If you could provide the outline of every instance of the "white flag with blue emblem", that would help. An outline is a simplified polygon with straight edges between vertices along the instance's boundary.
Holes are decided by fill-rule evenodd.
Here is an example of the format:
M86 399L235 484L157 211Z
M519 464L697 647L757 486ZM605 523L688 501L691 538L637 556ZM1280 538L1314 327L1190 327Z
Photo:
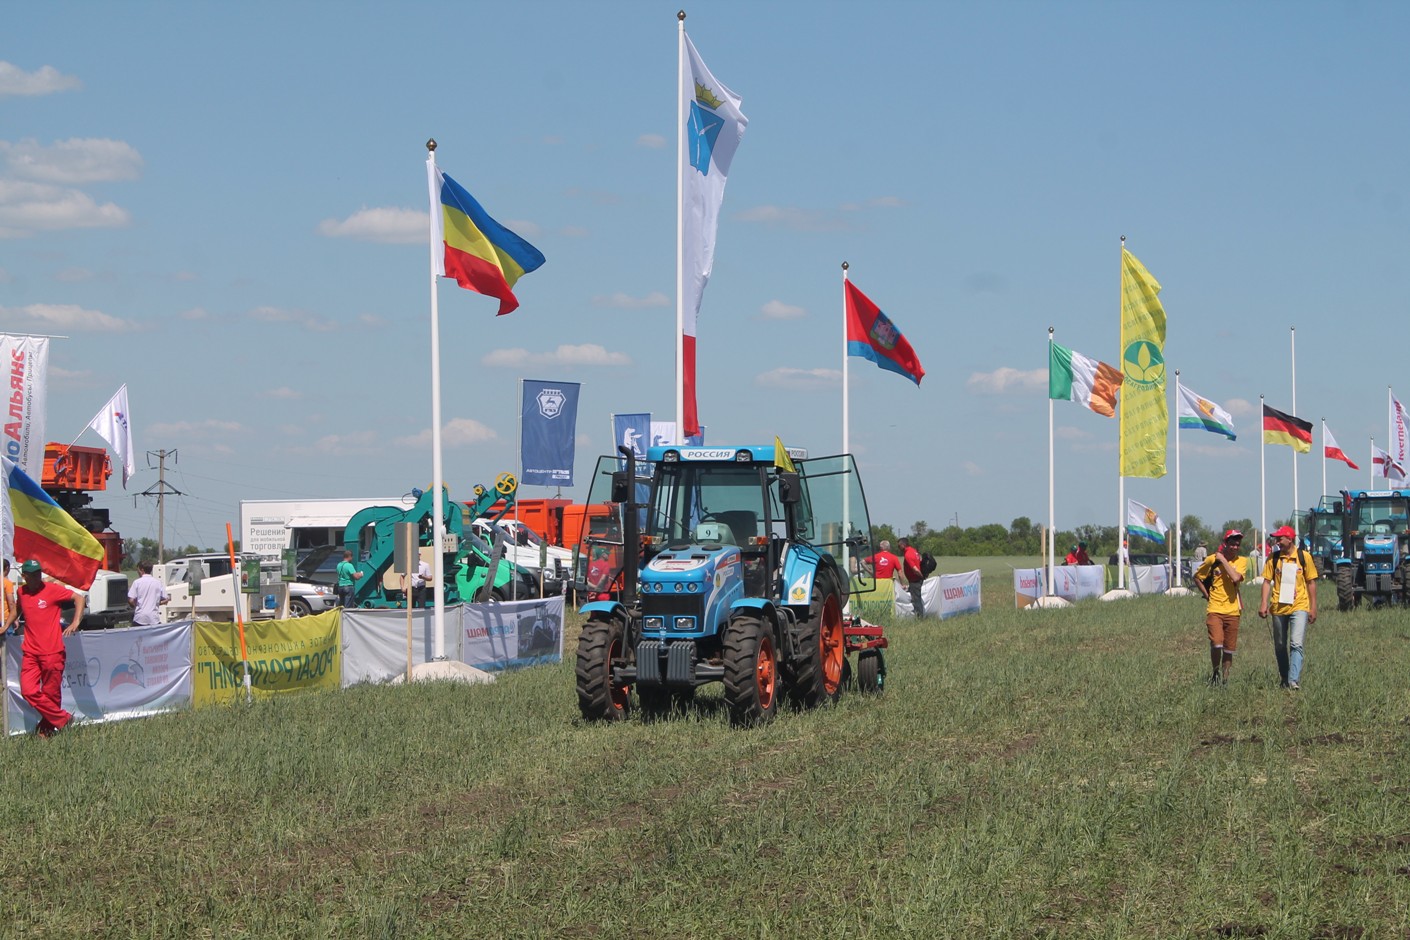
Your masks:
M742 99L714 77L682 28L680 64L681 110L685 118L679 131L680 169L680 306L679 315L683 349L682 376L684 433L695 434L698 428L695 404L695 356L696 322L704 289L712 270L718 219L731 162L746 129L747 119L741 110Z
M88 425L109 444L122 466L122 477L124 489L135 470L135 460L132 439L127 389L125 383Z

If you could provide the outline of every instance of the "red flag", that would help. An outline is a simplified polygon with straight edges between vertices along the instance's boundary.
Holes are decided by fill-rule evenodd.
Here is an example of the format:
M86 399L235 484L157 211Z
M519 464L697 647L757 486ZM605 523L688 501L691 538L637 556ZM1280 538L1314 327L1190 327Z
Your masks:
M1359 468L1344 452L1338 445L1329 429L1323 424L1324 446L1324 457L1345 462L1352 470L1359 470Z

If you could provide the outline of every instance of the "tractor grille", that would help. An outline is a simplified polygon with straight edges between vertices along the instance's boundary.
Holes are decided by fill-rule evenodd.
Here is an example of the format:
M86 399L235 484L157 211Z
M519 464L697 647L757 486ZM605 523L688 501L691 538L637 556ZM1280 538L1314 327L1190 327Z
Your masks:
M107 581L107 592L106 603L103 609L108 610L121 609L125 607L127 603L128 582L126 577L115 577Z
M677 616L690 616L699 621L703 614L704 599L702 595L676 594L642 594L642 608L644 616L659 616L665 618L665 623L669 626Z

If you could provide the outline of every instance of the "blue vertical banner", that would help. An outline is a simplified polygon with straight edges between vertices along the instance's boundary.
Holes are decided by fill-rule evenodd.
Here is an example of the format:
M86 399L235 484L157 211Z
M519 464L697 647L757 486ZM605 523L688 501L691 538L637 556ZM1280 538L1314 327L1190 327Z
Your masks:
M572 486L575 454L576 421L580 383L556 382L526 379L522 381L523 395L521 410L521 484L552 486Z
M628 447L632 450L638 462L644 463L646 459L646 450L650 445L652 421L650 413L613 414L613 454L618 446Z

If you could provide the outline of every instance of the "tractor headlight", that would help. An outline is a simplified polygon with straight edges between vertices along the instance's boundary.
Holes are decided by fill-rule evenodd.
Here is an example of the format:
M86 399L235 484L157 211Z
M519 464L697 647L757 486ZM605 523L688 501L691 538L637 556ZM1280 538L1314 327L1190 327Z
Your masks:
M697 593L700 588L699 584L695 582L690 582L687 586L687 591L690 593Z
M684 585L680 582L674 582L674 591L677 593L682 593L684 589Z
M643 625L645 629L659 631L665 629L665 621L664 617L658 616L648 616L643 619Z
M674 629L681 631L689 631L694 629L695 621L693 617L679 616L674 619Z

